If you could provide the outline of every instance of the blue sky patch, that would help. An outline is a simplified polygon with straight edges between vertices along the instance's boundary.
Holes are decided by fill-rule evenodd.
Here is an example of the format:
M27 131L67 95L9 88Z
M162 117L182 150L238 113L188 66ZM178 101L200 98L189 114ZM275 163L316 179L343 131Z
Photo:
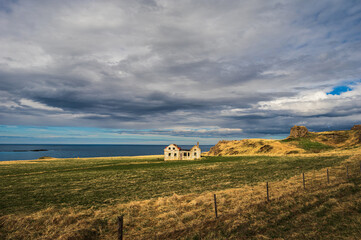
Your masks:
M338 87L334 87L333 90L327 93L329 95L340 95L340 94L345 92L352 91L352 89L350 87L346 86L336 86Z

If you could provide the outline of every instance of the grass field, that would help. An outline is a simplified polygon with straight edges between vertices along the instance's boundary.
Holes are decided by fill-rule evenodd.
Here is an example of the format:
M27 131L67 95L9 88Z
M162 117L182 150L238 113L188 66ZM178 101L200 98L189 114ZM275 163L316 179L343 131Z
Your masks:
M11 239L114 239L116 232L115 216L125 213L128 239L206 239L263 239L290 236L289 239L315 239L314 230L320 228L325 232L348 224L346 238L337 239L352 239L360 233L357 226L361 221L361 202L357 200L345 205L342 199L349 199L360 195L359 179L355 178L351 182L343 184L344 177L337 180L335 174L344 174L344 166L340 167L349 156L345 155L323 156L260 156L208 157L195 161L175 161L165 162L158 158L70 159L48 160L5 163L0 163L0 215L0 238ZM322 186L317 181L325 176L325 167L333 167L331 180L335 184L312 190L311 186ZM219 195L220 221L215 221L213 217L212 200L212 193ZM270 205L264 203L264 181L271 182L271 196L273 200ZM308 193L300 196L301 182L300 173L306 172ZM308 221L311 227L303 231L298 230L298 224L304 225ZM341 208L355 214L352 218L340 211ZM325 225L308 217L331 222ZM346 221L337 222L341 215ZM341 234L344 230L338 230L337 234ZM352 173L358 169L354 168Z
M0 187L2 193L0 197L0 213L5 214L19 212L32 212L52 206L73 206L96 207L113 203L126 202L168 196L174 194L196 193L219 190L253 184L260 182L285 179L305 171L315 170L328 166L332 166L344 160L346 156L318 157L272 157L260 156L250 157L207 157L203 160L191 161L174 161L164 162L157 158L141 159L128 158L112 159L93 159L83 160L79 159L55 160L42 160L16 164L0 164L0 171L1 182Z

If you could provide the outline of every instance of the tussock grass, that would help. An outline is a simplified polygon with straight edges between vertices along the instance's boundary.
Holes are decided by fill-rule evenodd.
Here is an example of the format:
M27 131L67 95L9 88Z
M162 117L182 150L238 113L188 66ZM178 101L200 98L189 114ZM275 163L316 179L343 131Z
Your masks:
M266 202L265 184L262 180L253 184L246 184L241 187L202 193L194 193L181 195L177 194L170 196L105 206L100 208L60 207L52 207L28 214L24 213L10 214L0 218L0 239L116 239L116 216L123 214L125 221L125 233L126 239L358 239L361 235L361 192L360 155L355 155L342 162L338 162L329 168L331 183L327 184L325 166L306 170L306 191L302 186L302 178L300 174L280 180L274 178L270 183L271 202ZM213 193L217 194L219 218L215 219L213 205ZM346 179L346 166L349 166L350 178ZM250 161L257 166L258 162Z

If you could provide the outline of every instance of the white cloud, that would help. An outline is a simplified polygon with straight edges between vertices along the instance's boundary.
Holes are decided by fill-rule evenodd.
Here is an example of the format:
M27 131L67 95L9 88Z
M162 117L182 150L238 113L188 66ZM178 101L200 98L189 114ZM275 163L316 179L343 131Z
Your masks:
M361 105L361 85L356 85L352 91L344 92L338 95L332 95L328 94L324 91L309 91L302 93L297 94L296 96L290 97L284 97L269 101L262 101L258 103L258 107L260 110L283 111L289 112L293 114L304 116L320 115L324 114L331 113L337 109L341 110L343 106L347 111L351 107L355 108Z
M20 99L20 105L33 108L36 109L50 111L63 111L62 109L54 107L48 106L39 102L36 102L30 99L26 99L22 98L24 99Z
M22 42L18 40L14 41L11 39L0 39L0 66L7 68L14 69L19 69L17 68L33 70L33 68L43 68L50 65L52 62L52 57L43 50L40 46L26 42Z

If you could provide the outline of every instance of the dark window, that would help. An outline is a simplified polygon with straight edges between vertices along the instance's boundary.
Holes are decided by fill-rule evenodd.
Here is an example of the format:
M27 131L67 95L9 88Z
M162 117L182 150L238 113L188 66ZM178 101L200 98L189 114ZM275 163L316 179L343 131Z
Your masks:
M171 150L171 147L167 148L170 150Z
M173 150L175 150L175 147L173 147Z
M174 152L174 156L177 156L176 152L175 154Z
M171 156L171 153L169 153L169 156Z
M184 153L184 156L187 156L187 153Z
M194 152L194 156L197 156L197 152Z

